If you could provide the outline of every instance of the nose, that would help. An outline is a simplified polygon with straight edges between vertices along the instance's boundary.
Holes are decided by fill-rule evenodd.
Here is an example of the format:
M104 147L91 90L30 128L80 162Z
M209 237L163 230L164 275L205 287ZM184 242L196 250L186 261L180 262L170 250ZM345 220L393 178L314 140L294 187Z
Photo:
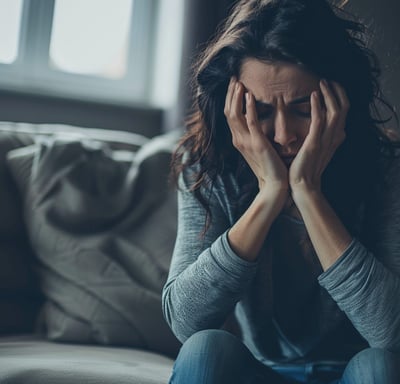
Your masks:
M283 147L286 147L293 143L297 141L297 137L296 130L288 120L284 113L280 112L276 114L274 125L274 142L278 144Z

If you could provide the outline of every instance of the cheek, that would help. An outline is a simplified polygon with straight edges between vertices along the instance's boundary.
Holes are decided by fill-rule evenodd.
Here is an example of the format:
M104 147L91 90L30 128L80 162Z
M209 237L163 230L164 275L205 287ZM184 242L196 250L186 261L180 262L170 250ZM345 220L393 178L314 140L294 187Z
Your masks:
M297 126L297 136L299 141L304 142L305 139L308 134L310 129L310 125L311 121L309 120L304 119L304 120L298 123Z
M267 122L268 121L261 121L260 124L260 128L263 134L267 137L271 139L273 136L273 128L272 124Z

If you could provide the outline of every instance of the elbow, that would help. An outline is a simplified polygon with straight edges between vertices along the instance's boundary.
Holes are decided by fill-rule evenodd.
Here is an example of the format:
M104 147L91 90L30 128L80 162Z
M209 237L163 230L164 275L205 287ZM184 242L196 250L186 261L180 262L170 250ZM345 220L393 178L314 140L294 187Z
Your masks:
M166 285L163 290L162 295L162 309L163 315L168 325L178 340L183 343L194 333L187 325L185 321L183 321L184 316L180 315L181 311L173 305L174 300L172 298L171 290L171 286Z
M396 354L400 354L400 323L399 326L386 327L385 331L381 330L380 334L377 334L375 338L369 341L368 343L371 348L378 348L383 349Z
M370 347L374 348L378 348L391 352L395 354L400 354L400 341L398 335L397 338L383 341L380 342L370 343Z
M387 351L397 355L400 355L400 344L397 342L393 343L393 342L387 342L383 343L369 343L369 347L373 349L377 349Z

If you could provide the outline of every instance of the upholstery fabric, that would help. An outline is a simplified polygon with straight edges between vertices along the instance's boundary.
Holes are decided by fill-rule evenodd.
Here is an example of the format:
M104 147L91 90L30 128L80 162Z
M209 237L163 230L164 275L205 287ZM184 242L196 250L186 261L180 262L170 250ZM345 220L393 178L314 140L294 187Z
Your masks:
M0 210L1 214L0 229L0 335L7 334L11 332L26 332L33 331L34 323L41 300L41 296L38 290L38 285L33 273L31 266L33 255L27 238L23 220L23 212L17 188L6 163L7 152L31 144L35 141L27 135L13 132L0 132Z
M107 384L111 383L126 384L167 384L172 368L173 360L155 353L125 348L54 343L24 336L16 337L0 338L0 376L2 384L70 384L75 383L98 384Z
M31 245L38 259L37 269L42 289L46 297L46 302L42 309L40 320L43 330L51 340L137 347L172 355L176 354L179 344L164 320L161 310L161 290L166 279L176 233L176 193L169 189L167 180L170 154L175 145L176 135L164 135L145 144L136 152L125 149L116 151L106 144L95 140L82 140L59 138L42 140L34 145L11 151L8 155L8 164L24 198L24 212Z
M22 212L19 201L18 192L12 180L11 175L7 167L6 158L8 152L14 149L28 145L33 143L33 139L28 136L9 132L0 132L0 206L0 210L2 217L0 224L0 241L9 241L14 238L20 237L22 232L24 234L24 226L22 216Z
M0 245L0 335L23 332L32 332L34 329L35 321L38 314L38 309L43 301L42 297L39 291L38 281L33 272L31 263L34 257L30 248L26 241L11 242L3 240Z

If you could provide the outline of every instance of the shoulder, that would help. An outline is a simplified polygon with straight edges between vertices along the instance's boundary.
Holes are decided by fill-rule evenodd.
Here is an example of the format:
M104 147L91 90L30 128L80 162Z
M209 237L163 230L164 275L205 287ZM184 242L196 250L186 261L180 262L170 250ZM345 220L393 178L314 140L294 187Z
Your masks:
M195 163L195 164L184 166L179 176L179 188L185 191L193 191L197 186L203 194L208 194L213 192L218 193L226 193L233 197L239 193L239 186L237 181L233 174L231 173L218 174L214 176L208 172L201 169L200 163Z
M238 209L238 204L240 196L240 189L237 181L233 174L227 173L213 177L206 173L202 177L202 179L199 183L200 166L197 164L185 167L181 172L178 183L179 189L179 194L181 201L191 201L194 205L196 200L198 206L207 206L213 213L222 212L228 219L231 224L236 220Z

